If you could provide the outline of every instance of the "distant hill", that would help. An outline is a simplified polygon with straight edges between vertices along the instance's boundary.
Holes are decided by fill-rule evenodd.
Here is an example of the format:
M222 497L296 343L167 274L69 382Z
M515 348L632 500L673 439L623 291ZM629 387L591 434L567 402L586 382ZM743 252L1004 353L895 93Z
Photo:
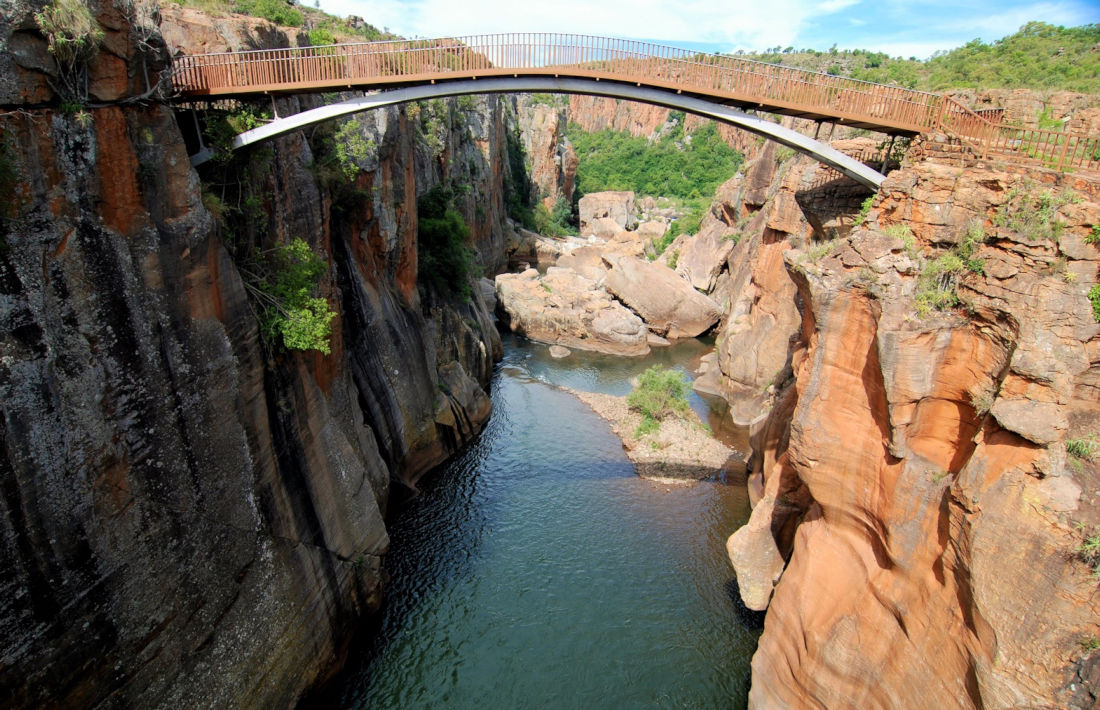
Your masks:
M282 26L299 27L309 34L311 44L316 45L330 44L339 41L369 41L400 38L386 29L381 30L357 17L342 18L326 13L320 9L285 0L171 0L176 4L186 7L192 7L213 15L237 13L263 18Z
M792 47L761 53L736 53L740 57L881 83L893 83L910 88L932 91L960 88L1022 88L1040 90L1065 90L1100 95L1100 23L1070 28L1030 21L1013 34L988 44L976 39L959 48L937 54L927 60L895 58L883 53L860 50L796 50Z

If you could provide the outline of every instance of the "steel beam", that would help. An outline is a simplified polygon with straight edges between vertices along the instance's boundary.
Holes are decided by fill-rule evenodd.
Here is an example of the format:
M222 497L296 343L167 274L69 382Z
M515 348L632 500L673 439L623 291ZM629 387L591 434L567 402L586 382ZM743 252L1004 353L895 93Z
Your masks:
M666 90L609 81L577 78L522 77L497 77L472 80L441 81L374 93L339 103L327 105L275 120L263 126L244 132L235 138L232 145L234 150L279 136L303 127L342 116L410 101L469 94L538 92L593 95L642 102L680 110L724 122L774 141L810 156L873 190L877 190L885 178L882 174L825 144L777 124L724 105ZM192 164L199 165L207 159L196 155Z

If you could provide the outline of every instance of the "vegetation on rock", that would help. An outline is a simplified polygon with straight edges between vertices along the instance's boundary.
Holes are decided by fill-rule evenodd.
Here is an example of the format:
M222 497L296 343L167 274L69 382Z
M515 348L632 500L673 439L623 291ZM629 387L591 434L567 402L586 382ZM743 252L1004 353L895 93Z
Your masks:
M288 3L284 0L173 0L176 4L195 8L211 14L239 13L262 18L279 25L294 27L306 27L309 31L310 45L330 44L342 39L373 40L396 38L393 34L360 20L352 21L328 14L318 9Z
M608 130L588 132L571 122L566 133L573 144L578 158L577 189L581 194L605 190L631 190L640 195L666 196L697 200L713 194L720 184L734 175L743 161L743 156L723 141L714 124L706 124L690 135L684 134L683 125L681 121L655 142L623 132Z
M917 315L923 317L933 309L944 311L954 307L959 303L957 292L958 279L967 271L977 274L984 274L985 259L976 258L975 254L985 240L986 235L980 223L973 222L968 226L966 234L956 246L934 258L925 262L918 280L918 287L915 297ZM907 251L913 249L907 245Z
M246 287L259 307L260 326L265 337L291 350L316 350L330 355L331 322L336 315L325 298L314 297L322 276L327 270L327 264L304 240L297 238L288 244L278 246L266 252L257 252L247 265L242 268Z
M34 16L35 22L46 38L48 50L57 62L60 85L56 87L63 101L82 103L87 97L87 62L97 53L104 36L104 32L84 0L53 0Z
M1057 217L1059 208L1080 200L1070 191L1058 193L1049 189L1041 189L1028 183L1024 188L1010 190L1004 203L993 216L993 224L1014 232L1033 242L1048 241L1057 241L1065 225Z
M642 414L642 420L634 435L640 437L658 430L660 426L660 421L670 416L684 415L689 407L687 397L689 386L682 373L674 369L666 369L659 365L654 365L640 375L637 386L627 397L628 408Z
M469 300L472 293L470 282L475 270L474 252L467 244L470 234L470 230L463 217L453 206L455 191L451 186L436 185L418 199L418 244L419 276L421 284L437 294Z

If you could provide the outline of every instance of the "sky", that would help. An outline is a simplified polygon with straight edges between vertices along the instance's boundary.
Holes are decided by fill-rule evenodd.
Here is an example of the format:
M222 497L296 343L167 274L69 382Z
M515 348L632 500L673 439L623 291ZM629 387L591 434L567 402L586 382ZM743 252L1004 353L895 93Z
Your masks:
M426 38L507 32L565 32L648 40L696 50L726 52L790 46L826 50L835 44L841 49L867 49L903 57L928 58L934 51L952 49L976 38L988 42L1013 33L1028 21L1037 20L1057 25L1072 26L1100 22L1100 0L1052 0L1039 2L1020 0L804 0L523 0L318 0L323 10L340 16L357 15L376 26L406 37Z

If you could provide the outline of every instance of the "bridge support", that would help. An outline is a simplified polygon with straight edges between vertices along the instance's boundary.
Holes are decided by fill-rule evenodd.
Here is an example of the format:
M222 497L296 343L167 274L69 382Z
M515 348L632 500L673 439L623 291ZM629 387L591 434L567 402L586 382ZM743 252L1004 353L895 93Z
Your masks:
M468 94L534 92L596 95L653 104L684 111L727 123L777 142L812 157L875 191L885 178L882 174L825 144L779 125L724 105L666 90L608 81L577 78L560 78L543 76L485 78L478 80L460 80L419 85L375 93L278 119L258 128L240 134L233 140L233 150L270 139L312 124L359 112L410 101ZM205 161L196 156L191 162L196 165Z

